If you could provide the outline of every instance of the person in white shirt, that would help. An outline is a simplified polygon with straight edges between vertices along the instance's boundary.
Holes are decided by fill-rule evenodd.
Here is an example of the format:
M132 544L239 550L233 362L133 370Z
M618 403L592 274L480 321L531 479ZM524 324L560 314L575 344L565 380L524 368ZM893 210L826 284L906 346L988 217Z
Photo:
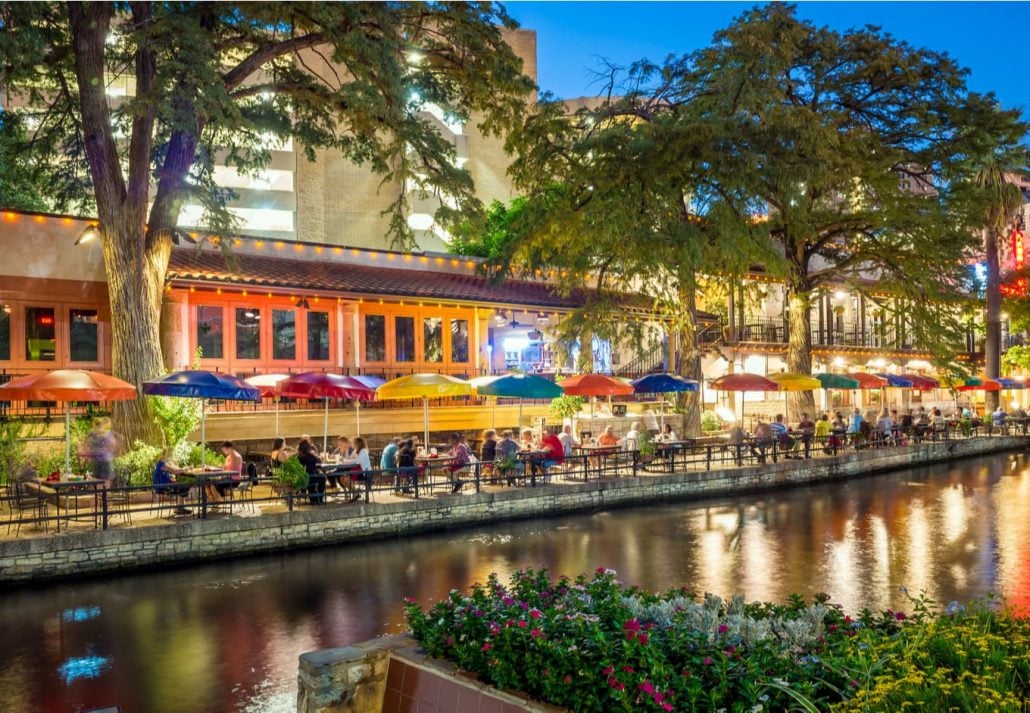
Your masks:
M342 464L357 466L348 473L351 480L352 502L359 500L361 496L356 486L356 482L365 477L369 477L369 473L372 469L369 452L366 443L362 437L354 437L351 442L352 452L341 459Z
M631 425L630 429L620 441L618 444L627 450L636 450L641 431L641 423L638 421L634 421Z
M562 432L558 437L563 446L564 456L567 458L573 455L573 448L580 446L580 442L576 440L572 432L572 427L569 423L563 426Z
M678 440L677 436L674 431L671 424L666 423L663 430L656 438L657 441L664 442L673 442Z

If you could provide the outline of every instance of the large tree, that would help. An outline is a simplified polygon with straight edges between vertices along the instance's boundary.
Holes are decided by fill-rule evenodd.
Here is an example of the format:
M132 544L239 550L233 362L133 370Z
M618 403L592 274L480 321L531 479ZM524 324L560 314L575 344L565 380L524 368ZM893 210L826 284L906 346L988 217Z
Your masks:
M873 27L838 32L797 19L793 5L776 4L750 10L714 37L713 45L698 52L690 68L697 94L697 110L708 126L719 160L711 165L711 179L727 191L748 197L769 215L765 226L785 259L789 339L787 361L790 372L811 373L811 310L817 293L841 283L879 280L896 293L906 323L920 341L933 343L948 314L935 306L962 282L961 265L974 243L969 211L961 204L966 192L956 189L968 175L968 155L984 141L988 125L999 141L1018 121L1017 114L997 109L993 97L973 94L965 86L965 72L944 54L910 46ZM792 395L792 412L812 408L810 391Z
M312 160L317 148L328 148L367 165L389 182L418 181L425 189L453 197L444 204L475 208L470 175L453 161L453 149L420 111L425 102L434 104L462 120L477 120L486 132L501 132L515 120L532 88L501 30L515 26L501 7L492 3L271 3L38 2L0 4L0 78L33 130L19 150L50 171L51 199L66 206L87 199L99 217L113 320L113 367L115 374L137 385L162 371L159 331L160 308L173 233L185 200L204 205L214 229L232 227L224 208L226 196L211 180L215 152L245 171L261 167L270 157L264 137L294 138ZM150 432L152 424L143 399L116 409L118 425L131 439ZM405 194L399 190L391 225L396 238L406 239ZM130 88L122 98L107 90L114 81Z

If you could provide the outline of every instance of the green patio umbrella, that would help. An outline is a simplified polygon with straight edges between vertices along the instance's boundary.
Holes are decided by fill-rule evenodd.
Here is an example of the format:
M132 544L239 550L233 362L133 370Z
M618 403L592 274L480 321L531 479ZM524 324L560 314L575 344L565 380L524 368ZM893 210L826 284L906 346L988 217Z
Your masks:
M832 389L849 390L862 388L858 380L844 375L828 373L819 373L813 375L821 384L823 389Z

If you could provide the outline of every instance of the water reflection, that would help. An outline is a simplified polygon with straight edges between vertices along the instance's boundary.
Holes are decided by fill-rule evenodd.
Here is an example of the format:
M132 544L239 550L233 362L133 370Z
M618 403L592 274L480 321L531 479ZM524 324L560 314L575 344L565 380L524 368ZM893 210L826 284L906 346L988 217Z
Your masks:
M358 544L284 556L12 593L0 598L0 698L7 710L74 711L118 703L126 713L155 713L292 710L297 654L304 650L347 644L401 627L400 604L406 595L426 602L495 571L505 576L517 568L542 565L571 576L603 565L617 569L625 581L655 589L683 586L729 595L742 590L751 599L782 600L793 591L809 595L824 591L850 609L907 606L901 586L945 602L999 592L1016 605L1030 605L1030 464L1023 457L1004 456L861 480L736 499L554 518L437 535L416 535L384 543Z

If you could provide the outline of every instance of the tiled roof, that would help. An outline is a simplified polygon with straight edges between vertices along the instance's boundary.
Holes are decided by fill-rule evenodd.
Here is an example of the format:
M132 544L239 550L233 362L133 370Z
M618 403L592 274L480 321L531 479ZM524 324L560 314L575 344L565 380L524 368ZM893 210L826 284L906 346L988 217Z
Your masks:
M182 248L173 250L167 279L206 281L298 290L322 291L348 294L455 300L551 308L573 308L582 304L582 298L555 296L549 284L525 281L507 280L500 284L493 284L488 277L453 272L413 270L350 264L331 261L320 261L261 256L240 253L234 255L235 269L229 267L224 255L217 251Z

